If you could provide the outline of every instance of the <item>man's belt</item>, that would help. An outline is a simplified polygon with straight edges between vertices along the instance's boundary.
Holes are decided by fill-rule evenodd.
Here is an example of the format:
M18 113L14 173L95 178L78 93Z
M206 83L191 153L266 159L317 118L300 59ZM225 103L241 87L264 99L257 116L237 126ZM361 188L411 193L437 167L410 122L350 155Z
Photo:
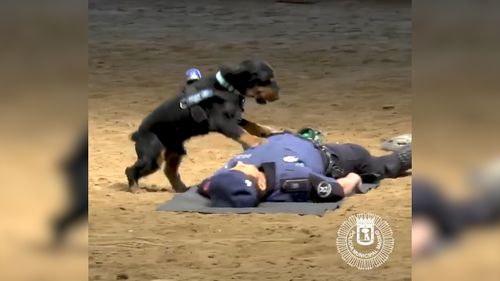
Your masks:
M346 174L343 168L338 164L337 159L334 159L333 155L329 152L327 147L323 145L316 145L315 143L315 146L320 152L324 162L325 168L325 176L336 178L340 178L346 176Z

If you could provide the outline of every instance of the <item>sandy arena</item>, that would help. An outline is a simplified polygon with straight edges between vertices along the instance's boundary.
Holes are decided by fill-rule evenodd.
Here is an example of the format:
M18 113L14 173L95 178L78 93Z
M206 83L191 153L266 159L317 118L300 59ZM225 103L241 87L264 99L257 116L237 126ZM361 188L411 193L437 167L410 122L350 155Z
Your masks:
M205 73L214 71L221 62L236 63L253 55L267 60L274 66L281 89L281 100L263 107L248 100L245 115L254 121L283 128L298 129L307 125L323 130L329 141L360 143L377 155L384 154L378 147L384 138L411 131L411 3L404 1L326 1L309 5L277 3L273 1L218 1L102 0L89 3L89 117L90 139L89 189L90 197L89 236L89 280L156 280L411 280L410 234L411 204L411 177L385 180L377 190L347 199L341 208L322 217L290 215L210 215L155 212L156 206L174 196L163 174L159 172L142 181L141 185L156 191L136 195L126 192L125 167L135 160L134 146L127 136L136 129L143 117L164 100L175 95L187 67L198 67ZM362 212L373 212L388 221L394 233L395 247L390 259L379 268L365 272L349 267L338 254L335 243L339 226L348 216ZM181 174L186 184L195 184L224 164L231 156L242 151L236 143L222 136L216 134L193 139L187 143L188 154L181 167Z

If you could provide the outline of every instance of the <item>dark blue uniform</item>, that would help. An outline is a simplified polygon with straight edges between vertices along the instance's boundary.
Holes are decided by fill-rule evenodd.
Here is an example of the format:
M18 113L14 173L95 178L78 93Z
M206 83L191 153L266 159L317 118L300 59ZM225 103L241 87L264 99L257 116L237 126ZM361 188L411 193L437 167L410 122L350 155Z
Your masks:
M495 189L479 194L472 198L467 200L454 202L448 199L441 194L438 187L428 181L419 178L412 181L412 218L425 217L431 219L437 225L442 237L447 238L452 238L468 227L497 223L500 219L500 189Z
M343 190L334 177L325 176L326 163L320 149L311 141L290 133L285 133L269 137L266 143L246 150L242 153L230 159L224 167L216 172L212 177L204 181L199 187L199 192L203 195L211 198L212 204L218 207L252 207L263 201L277 202L336 201L344 196ZM382 177L386 176L387 163L398 159L394 156L391 158L373 157L361 146L350 144L343 145L328 145L328 150L339 163L345 166L345 175L350 172L376 172ZM256 183L247 178L242 172L231 170L239 161L257 166L266 175L267 188L264 195L259 195L256 187Z

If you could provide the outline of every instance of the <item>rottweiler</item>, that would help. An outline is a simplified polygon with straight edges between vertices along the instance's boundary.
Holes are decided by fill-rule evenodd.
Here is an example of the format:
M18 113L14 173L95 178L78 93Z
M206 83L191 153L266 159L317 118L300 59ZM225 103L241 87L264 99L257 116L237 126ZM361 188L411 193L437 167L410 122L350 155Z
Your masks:
M78 222L85 222L88 216L88 132L87 129L72 151L69 157L65 158L61 166L63 172L68 183L70 198L69 206L63 213L59 214L53 224L54 238L54 245L59 246L63 244L68 231L72 227Z
M138 185L138 180L157 171L165 161L164 172L173 189L177 192L183 192L187 190L178 172L181 161L186 152L184 142L192 137L203 135L213 132L218 132L238 142L245 148L256 146L263 142L265 137L275 131L268 127L241 118L244 108L245 98L253 98L259 104L265 104L279 99L279 87L274 78L274 71L268 63L260 60L252 59L243 61L237 66L221 66L215 74L206 76L184 87L183 91L174 98L164 102L146 117L142 122L137 131L131 134L131 140L135 142L137 161L125 170L130 191L134 193L142 191Z

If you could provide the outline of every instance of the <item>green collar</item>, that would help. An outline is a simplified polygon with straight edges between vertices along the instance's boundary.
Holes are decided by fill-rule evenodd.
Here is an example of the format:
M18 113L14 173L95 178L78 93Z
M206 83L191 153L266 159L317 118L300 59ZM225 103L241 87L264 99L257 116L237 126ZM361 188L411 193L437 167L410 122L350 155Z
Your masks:
M221 71L218 71L216 74L216 79L218 83L229 91L231 92L235 92L236 89L226 81L222 75Z

